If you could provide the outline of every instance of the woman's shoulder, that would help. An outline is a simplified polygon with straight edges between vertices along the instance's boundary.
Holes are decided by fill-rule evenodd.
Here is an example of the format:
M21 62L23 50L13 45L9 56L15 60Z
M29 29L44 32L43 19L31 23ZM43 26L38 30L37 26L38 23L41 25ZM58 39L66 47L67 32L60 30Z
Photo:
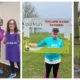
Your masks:
M16 32L17 35L21 35L20 34L19 30L18 32Z
M20 35L20 32L18 30L17 34Z
M0 29L4 34L4 29L0 28Z
M52 37L47 37L43 40L47 41L52 39Z
M4 31L4 36L9 32L5 31Z

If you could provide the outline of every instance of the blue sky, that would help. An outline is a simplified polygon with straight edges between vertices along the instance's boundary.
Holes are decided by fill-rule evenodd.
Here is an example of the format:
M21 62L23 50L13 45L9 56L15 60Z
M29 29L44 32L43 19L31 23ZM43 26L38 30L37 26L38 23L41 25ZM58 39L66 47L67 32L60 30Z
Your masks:
M67 18L71 19L72 17L72 3L70 2L32 2L34 3L30 3L35 7L37 14L38 14L40 18Z
M34 6L37 13L40 18L63 18L70 19L71 21L72 17L72 3L70 2L32 2L30 3ZM52 29L51 31L52 28L49 28L42 31L50 31L51 33ZM60 32L64 33L64 31L61 27ZM72 29L70 29L70 32L72 32ZM72 28L72 27L71 26L71 28Z

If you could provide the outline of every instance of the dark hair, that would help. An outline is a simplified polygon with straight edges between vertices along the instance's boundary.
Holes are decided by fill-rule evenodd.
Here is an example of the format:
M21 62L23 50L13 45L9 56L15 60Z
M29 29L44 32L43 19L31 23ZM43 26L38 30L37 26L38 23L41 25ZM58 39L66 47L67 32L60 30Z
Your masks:
M12 21L14 21L15 26L14 31L14 32L18 32L17 24L15 20L14 19L10 19L7 23L7 32L10 32L9 23Z
M0 16L0 20L3 25L3 20Z

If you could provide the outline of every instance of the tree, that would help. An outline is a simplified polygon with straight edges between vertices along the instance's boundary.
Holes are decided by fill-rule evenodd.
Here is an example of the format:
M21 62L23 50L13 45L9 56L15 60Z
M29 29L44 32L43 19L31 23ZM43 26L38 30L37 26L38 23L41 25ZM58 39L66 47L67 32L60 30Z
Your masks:
M24 21L24 18L37 18L38 16L36 12L35 7L34 7L30 4L32 3L26 2L24 3L23 4L23 9L22 7L23 11L23 17L22 17ZM30 34L32 31L32 27L30 27ZM37 29L38 28L34 28L35 33Z
M23 11L23 19L26 18L34 18L38 17L37 13L36 13L35 9L31 4L31 3L26 2L24 3L23 4L23 9L22 7Z
M75 39L79 39L79 33L78 20L78 2L74 2L74 37Z

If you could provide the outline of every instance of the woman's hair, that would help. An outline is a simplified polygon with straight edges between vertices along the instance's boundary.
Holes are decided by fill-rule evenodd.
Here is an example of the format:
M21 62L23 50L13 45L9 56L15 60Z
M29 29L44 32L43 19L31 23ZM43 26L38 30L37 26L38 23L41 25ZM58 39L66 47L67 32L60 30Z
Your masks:
M0 21L3 25L3 20L0 16Z
M10 31L9 25L11 21L13 21L15 25L14 32L18 32L17 24L15 20L14 19L10 19L7 23L7 32L11 32Z

